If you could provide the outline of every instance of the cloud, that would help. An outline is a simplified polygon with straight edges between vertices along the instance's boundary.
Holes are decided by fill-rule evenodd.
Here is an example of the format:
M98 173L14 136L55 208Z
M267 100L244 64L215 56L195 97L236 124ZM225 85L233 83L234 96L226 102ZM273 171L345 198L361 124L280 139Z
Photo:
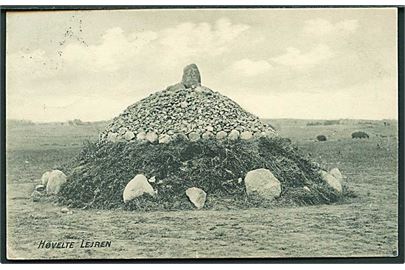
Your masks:
M124 32L121 28L117 27L106 30L103 35L101 43L96 45L87 45L80 42L69 43L62 51L62 59L68 64L72 65L77 68L87 69L91 68L94 72L103 71L115 71L122 67L126 62L131 61L136 57L140 55L142 50L151 42L157 38L157 34L152 31L135 32L126 34Z
M337 34L352 33L356 31L358 27L358 20L345 20L337 22L333 24L327 20L318 18L319 19L314 19L305 21L303 29L303 33L310 35L321 36L331 34Z
M312 66L320 63L324 61L333 57L334 55L333 51L326 45L320 44L312 49L306 53L300 52L302 51L298 49L293 47L288 47L285 53L281 55L271 58L270 60L278 64L287 66L291 67L300 68Z
M228 51L230 46L232 46L232 42L244 32L249 29L249 26L245 24L233 24L228 18L222 18L211 24L206 22L198 23L194 23L188 22L179 24L175 26L164 29L160 32L158 42L161 47L165 57L161 60L168 62L175 60L199 57L218 56Z
M256 61L245 58L234 62L231 66L231 71L241 75L250 77L253 76L259 75L267 72L272 69L272 65L266 61L264 60L260 60Z

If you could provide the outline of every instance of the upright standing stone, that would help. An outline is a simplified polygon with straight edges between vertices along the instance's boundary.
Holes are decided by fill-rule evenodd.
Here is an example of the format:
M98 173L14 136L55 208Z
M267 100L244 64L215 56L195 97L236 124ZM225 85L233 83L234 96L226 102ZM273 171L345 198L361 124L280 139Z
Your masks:
M201 80L200 73L196 64L190 64L184 68L183 73L182 81L183 85L187 88L194 88L201 85Z

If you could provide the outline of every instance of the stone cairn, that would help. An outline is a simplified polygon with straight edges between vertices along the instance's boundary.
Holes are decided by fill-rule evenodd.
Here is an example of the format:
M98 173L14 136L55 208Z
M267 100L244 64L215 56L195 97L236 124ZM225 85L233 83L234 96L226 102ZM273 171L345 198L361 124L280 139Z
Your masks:
M241 108L237 103L219 93L201 85L201 78L199 70L194 63L184 68L181 83L170 86L164 90L154 93L130 106L112 121L100 135L100 141L125 141L129 142L140 141L154 143L167 143L179 136L194 142L203 139L215 138L219 140L236 140L240 139L247 140L255 137L272 136L276 134L272 127L264 123L257 117Z

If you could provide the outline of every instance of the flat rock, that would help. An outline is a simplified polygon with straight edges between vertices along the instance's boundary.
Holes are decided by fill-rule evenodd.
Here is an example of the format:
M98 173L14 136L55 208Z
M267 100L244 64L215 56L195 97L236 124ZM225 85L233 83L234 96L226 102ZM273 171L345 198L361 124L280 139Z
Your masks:
M246 190L248 195L255 195L261 198L268 200L272 200L280 196L281 192L281 184L279 180L272 174L270 170L263 168L249 171L245 177L245 184Z
M326 183L334 190L338 193L341 193L342 191L342 184L340 180L334 177L334 176L327 172L322 170L320 173L321 175L321 177L325 183Z
M54 170L50 172L48 182L46 188L46 192L49 196L50 195L58 194L63 184L65 184L67 180L67 177L62 171L58 170Z
M201 189L196 187L193 187L186 190L186 194L189 199L194 205L197 209L199 209L203 208L204 205L206 200L207 195L205 191Z
M133 179L129 181L125 188L123 192L123 197L124 203L126 203L136 198L141 196L146 193L152 195L150 196L155 196L155 193L152 186L149 183L146 177L142 174L137 174Z

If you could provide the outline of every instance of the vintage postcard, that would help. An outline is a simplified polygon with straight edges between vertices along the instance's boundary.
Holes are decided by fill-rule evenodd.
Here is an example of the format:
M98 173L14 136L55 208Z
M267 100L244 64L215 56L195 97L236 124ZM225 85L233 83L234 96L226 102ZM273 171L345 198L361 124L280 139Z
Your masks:
M400 247L398 206L402 199L399 187L398 154L399 135L398 130L398 8L388 8L172 8L105 9L98 10L8 10L5 14L5 90L6 175L5 184L6 206L6 260L189 259L227 259L358 258L389 258L396 262L403 260Z

